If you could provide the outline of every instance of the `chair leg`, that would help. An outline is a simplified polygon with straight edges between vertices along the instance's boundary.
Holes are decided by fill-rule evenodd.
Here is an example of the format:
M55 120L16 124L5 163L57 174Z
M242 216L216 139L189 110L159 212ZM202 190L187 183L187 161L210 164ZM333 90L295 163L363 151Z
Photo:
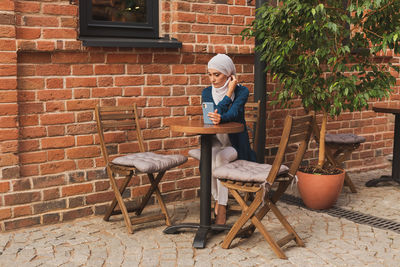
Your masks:
M302 240L295 231L294 229L289 223L277 207L274 203L270 202L269 201L268 205L272 211L281 223L289 233L293 234L297 245L304 247L304 243Z
M258 230L259 230L273 250L278 257L282 259L287 259L286 255L285 255L280 247L275 241L269 234L259 219L254 216L253 216L251 220L252 222Z
M117 203L117 199L114 195L114 198L111 203L106 212L103 218L103 220L108 221L112 214L118 202ZM126 177L123 184L121 186L119 190L120 194L122 195L126 188L133 176L133 172L130 172L130 174L126 176Z
M346 171L345 174L345 185L347 185L350 189L352 193L357 193L357 192L356 188L354 184L348 175Z
M171 225L171 221L165 204L162 198L161 194L159 190L158 185L162 178L165 173L165 171L163 172L159 172L155 179L154 175L150 173L147 174L151 185L145 196L143 198L139 208L136 211L136 215L140 215L144 208L147 204L150 199L150 198L153 193L154 192L158 201L165 219L167 227Z
M154 187L155 194L158 202L160 206L162 212L165 216L166 225L169 226L171 226L172 225L165 203L163 199L160 191L158 185L165 172L163 172L159 179L154 180L153 175L149 176L150 181L151 183Z
M234 197L242 207L244 207L242 214L233 226L224 239L223 243L222 244L222 248L226 249L229 248L233 240L246 222L251 218L261 204L262 202L262 194L263 194L262 190L258 191L255 197L255 199L251 204L250 206L247 206L244 201L236 190L230 190L230 191Z
M132 225L129 217L128 212L120 192L117 185L116 181L110 168L110 167L107 166L107 171L115 196L116 199L122 212L125 223L128 229L128 232L132 234L133 232ZM115 204L114 207L111 209L110 210L111 206L110 206L108 211L107 214L111 211L112 212L115 207Z

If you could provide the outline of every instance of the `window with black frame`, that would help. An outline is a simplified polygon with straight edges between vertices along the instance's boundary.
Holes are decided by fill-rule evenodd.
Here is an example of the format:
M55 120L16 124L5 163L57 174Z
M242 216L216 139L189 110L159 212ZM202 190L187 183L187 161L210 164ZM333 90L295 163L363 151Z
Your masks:
M181 47L181 43L174 39L169 39L168 36L160 38L159 33L159 0L80 0L79 5L80 29L79 39L83 41L83 45L88 46L145 47Z

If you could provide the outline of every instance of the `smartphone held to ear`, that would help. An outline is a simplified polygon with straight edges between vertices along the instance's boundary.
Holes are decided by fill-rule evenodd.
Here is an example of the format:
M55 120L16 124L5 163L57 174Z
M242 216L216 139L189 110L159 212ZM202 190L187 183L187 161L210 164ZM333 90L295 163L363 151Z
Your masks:
M203 116L203 120L204 124L213 124L213 123L208 116L209 111L210 112L214 112L214 103L212 102L203 102L202 104Z

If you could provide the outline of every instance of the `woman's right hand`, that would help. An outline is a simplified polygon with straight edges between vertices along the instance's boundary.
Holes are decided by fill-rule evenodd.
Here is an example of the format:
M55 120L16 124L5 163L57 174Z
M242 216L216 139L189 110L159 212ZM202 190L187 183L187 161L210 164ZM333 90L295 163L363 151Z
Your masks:
M232 95L238 83L238 81L235 75L231 75L230 77L230 81L228 85L228 90L226 95L230 98Z
M213 123L214 124L216 125L220 123L221 119L221 115L219 114L217 109L216 108L214 112L210 112L209 111L208 116Z

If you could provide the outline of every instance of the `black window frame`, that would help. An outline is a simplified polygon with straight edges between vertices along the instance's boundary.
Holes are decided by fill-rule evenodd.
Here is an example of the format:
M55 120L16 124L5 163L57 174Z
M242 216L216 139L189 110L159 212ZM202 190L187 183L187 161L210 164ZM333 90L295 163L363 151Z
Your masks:
M80 28L79 35L79 40L82 40L84 46L96 46L119 47L156 47L177 48L182 46L182 43L177 41L176 39L170 39L168 35L164 37L159 37L159 0L146 0L146 15L148 22L146 23L120 22L93 20L92 17L92 0L79 0L79 24Z

